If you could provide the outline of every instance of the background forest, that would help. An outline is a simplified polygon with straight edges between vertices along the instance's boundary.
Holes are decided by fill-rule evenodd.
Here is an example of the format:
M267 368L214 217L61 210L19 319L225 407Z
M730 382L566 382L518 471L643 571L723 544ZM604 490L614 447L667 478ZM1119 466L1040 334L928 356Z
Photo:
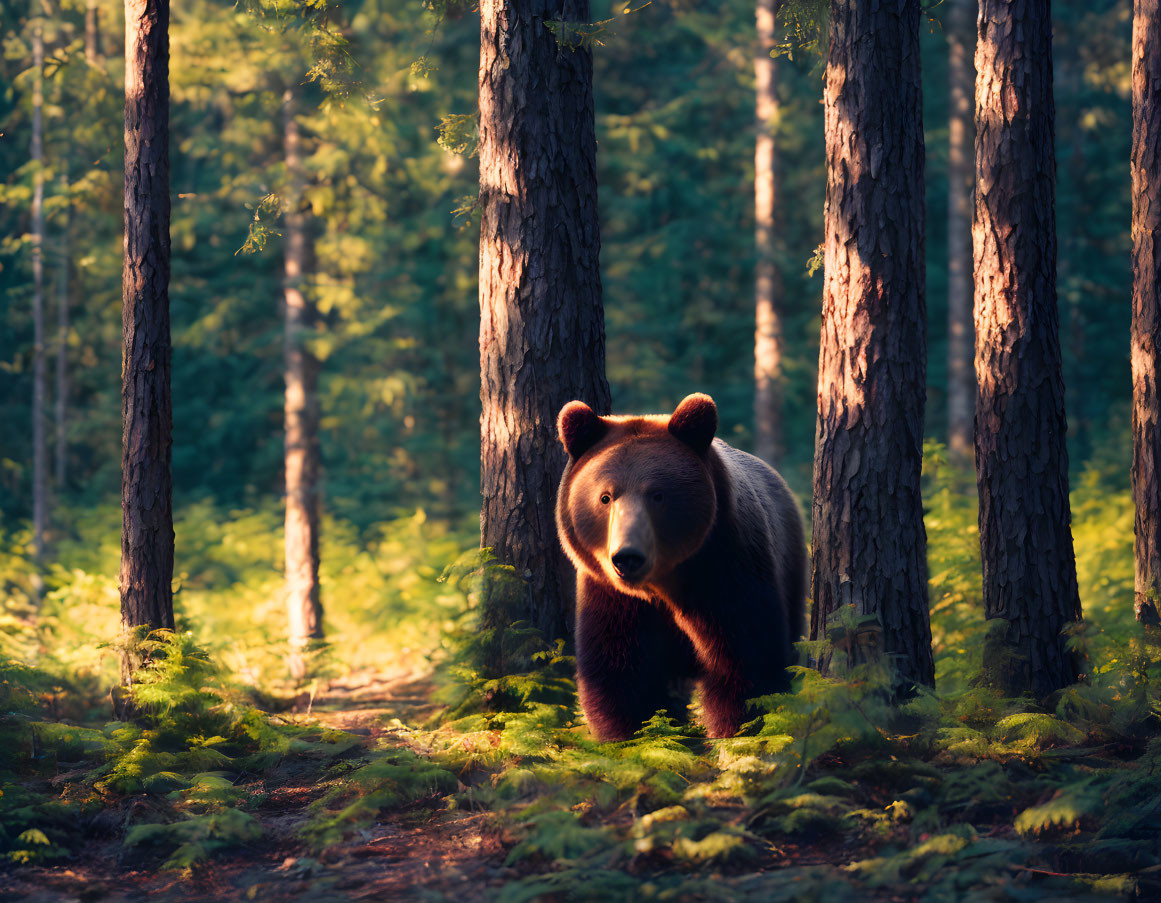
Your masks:
M1141 801L1157 797L1156 654L1134 625L1130 344L1130 0L1054 4L1058 284L1077 573L1087 626L1076 639L1096 664L1088 687L1069 690L1053 709L1004 698L977 682L983 631L976 504L971 465L948 453L948 3L926 7L922 26L928 351L924 484L937 690L896 711L882 700L888 678L864 665L826 679L811 673L746 736L716 744L659 720L633 742L599 745L577 728L569 649L516 627L509 641L513 675L481 674L472 644L480 588L501 576L477 558L480 499L477 104L480 20L470 4L348 0L339 5L193 0L173 6L170 23L171 280L176 637L163 638L145 724L113 722L107 691L116 683L120 550L123 9L110 0L0 0L0 676L0 741L19 753L0 765L0 848L17 892L54 882L52 864L69 862L85 882L113 894L108 849L141 889L225 894L204 869L215 854L284 864L257 875L223 867L230 890L347 899L345 879L390 893L537 899L821 899L856 888L886 898L1009 899L1042 893L1145 898L1158 887L1161 822ZM667 412L690 391L714 396L727 442L754 449L754 2L591 2L592 46L608 382L615 412ZM825 173L822 88L827 22L797 3L779 27L776 262L782 284L782 471L809 517L816 410ZM289 675L283 589L284 198L301 190L308 247L303 289L318 312L307 343L317 360L322 503L321 592L327 642L312 650L305 676ZM43 178L49 489L45 553L38 564L33 532L33 199L38 172ZM441 881L401 868L388 880L366 848L403 835L401 858L443 862ZM35 21L43 25L43 167L32 161ZM300 171L286 165L286 95L303 148Z
M343 5L359 93L335 99L312 82L310 112L303 114L315 252L311 286L324 315L318 336L327 512L360 532L420 508L455 520L478 507L476 235L458 210L476 191L475 159L440 147L438 125L475 108L478 23L473 15L444 21L432 36L432 18L416 3ZM751 443L753 379L753 4L656 1L627 17L608 3L594 2L593 20L615 19L594 56L609 379L616 411L669 411L687 391L705 390L719 403L723 436L745 449ZM281 481L281 248L274 234L263 250L240 254L260 201L284 186L279 120L283 82L302 81L313 60L308 34L271 32L231 4L198 4L173 11L172 27L174 466L176 507L212 504L223 521L234 510L276 505ZM1071 459L1078 474L1094 456L1128 455L1128 405L1129 182L1130 107L1127 52L1131 4L1104 2L1055 10L1060 298ZM85 63L82 8L50 23L45 115L47 263L54 301L61 286L66 182L71 206L68 454L65 486L53 487L57 504L95 510L119 491L120 165L121 6L110 3L101 16L101 65ZM805 493L813 454L820 278L806 273L822 234L823 161L820 57L801 49L779 64L782 261L787 323L785 475ZM4 247L3 516L10 532L30 518L31 279L27 262L30 94L26 4L5 4ZM937 5L923 36L928 208L929 436L942 440L946 431L946 48Z

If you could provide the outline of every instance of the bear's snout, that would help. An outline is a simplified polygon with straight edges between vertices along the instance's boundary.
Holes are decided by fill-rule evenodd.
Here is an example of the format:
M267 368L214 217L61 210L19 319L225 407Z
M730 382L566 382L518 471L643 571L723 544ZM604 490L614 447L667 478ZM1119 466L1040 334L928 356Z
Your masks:
M653 566L654 537L651 520L642 500L632 495L615 500L610 517L607 550L612 568L620 579L628 583L634 583L642 580L648 576Z

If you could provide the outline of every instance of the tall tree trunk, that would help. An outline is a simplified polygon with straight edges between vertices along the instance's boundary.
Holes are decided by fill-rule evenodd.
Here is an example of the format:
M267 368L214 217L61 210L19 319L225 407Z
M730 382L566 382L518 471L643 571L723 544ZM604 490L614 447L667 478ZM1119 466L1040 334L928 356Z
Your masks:
M34 562L33 589L38 604L43 592L41 570L44 564L48 495L45 423L46 379L44 304L44 273L43 250L45 230L44 212L43 97L44 46L40 11L34 3L32 29L33 77L31 156L34 169L31 214L31 238L33 285L33 321L34 327L32 421L33 459L33 549Z
M1007 0L982 0L976 54L976 188L974 236L977 401L975 451L980 503L979 519L986 618L1007 621L1001 632L991 635L986 665L1004 693L1043 696L1076 680L1077 664L1060 631L1081 617L1070 524L1066 423L1057 309L1052 31L1049 3L1012 3Z
M482 0L479 90L481 241L480 247L481 461L481 541L526 582L527 600L519 612L550 637L566 636L571 623L573 575L555 534L554 497L564 463L564 454L554 435L556 414L567 401L580 398L602 413L610 409L610 393L604 373L604 324L601 293L591 52L569 40L560 45L548 24L588 22L588 0ZM508 616L485 602L485 623Z
M754 409L755 453L764 460L773 463L780 459L783 449L782 421L783 295L781 275L776 259L777 165L775 136L778 114L777 63L770 55L775 46L775 24L781 0L758 0L756 8L757 44L755 58L756 90L755 201L755 237L756 259L755 286L756 325L755 336L755 390Z
M948 446L952 461L965 465L972 459L974 407L976 391L973 361L972 258L973 122L974 70L971 51L974 38L974 13L978 10L977 0L950 0L946 26L948 41L950 94L948 180L949 199L948 208Z
M99 65L101 52L100 43L98 0L87 0L85 20L85 57L88 64L94 66Z
M171 355L168 286L170 271L168 0L125 0L125 117L123 319L123 418L121 608L123 628L173 628L172 581L174 547L171 462L172 410L170 383ZM122 661L122 682L129 684L134 664L127 655Z
M1132 478L1135 506L1135 608L1137 621L1154 626L1161 624L1159 616L1161 585L1161 447L1161 239L1161 12L1159 0L1135 0L1132 47L1133 127L1132 165L1133 237L1132 263L1134 280L1132 322L1133 421L1134 443Z
M881 4L865 0L832 0L825 91L827 170L825 268L814 480L812 640L825 637L829 621L840 607L851 603L859 614L877 614L882 624L881 650L897 658L897 691L934 683L927 591L926 541L920 491L925 385L924 152L920 79L920 0Z
M285 574L290 653L289 671L298 680L307 674L306 650L311 640L323 638L322 612L319 587L319 459L317 379L318 364L307 343L315 315L303 289L308 251L307 227L302 207L305 179L294 91L288 88L284 91L282 107L285 162L288 182L286 195L284 269L284 365L285 369L284 456L286 498L285 521Z
M71 252L71 205L68 167L66 162L62 164L61 190L64 201L64 220L62 224L57 317L57 335L55 369L56 394L55 408L54 486L59 497L65 489L67 457L66 415L67 411L67 352L68 348Z

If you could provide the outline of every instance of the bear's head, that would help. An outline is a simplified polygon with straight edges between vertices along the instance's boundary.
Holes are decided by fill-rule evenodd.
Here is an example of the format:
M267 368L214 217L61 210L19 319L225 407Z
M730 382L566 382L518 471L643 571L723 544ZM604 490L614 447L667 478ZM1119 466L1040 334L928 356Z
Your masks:
M685 398L671 415L630 417L618 416L600 417L581 401L567 403L558 417L558 434L569 457L558 494L556 514L558 530L563 546L575 565L630 595L651 598L677 566L698 552L713 526L717 503L709 457L717 422L716 406L709 396L696 393Z

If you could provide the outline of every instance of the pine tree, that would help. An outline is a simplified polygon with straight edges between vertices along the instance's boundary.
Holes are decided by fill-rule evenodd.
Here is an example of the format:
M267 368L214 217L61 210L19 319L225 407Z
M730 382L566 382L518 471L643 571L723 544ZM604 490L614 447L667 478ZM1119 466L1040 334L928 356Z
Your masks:
M67 158L61 163L60 189L63 205L61 231L59 243L60 253L58 276L57 336L55 352L55 411L54 484L58 495L64 492L66 481L67 447L68 343L71 281L72 227L72 213L68 163Z
M304 290L309 252L308 230L302 206L305 181L295 90L287 87L282 97L283 145L287 177L284 220L285 228L284 269L284 365L285 387L284 415L285 529L285 563L286 597L291 655L289 665L291 675L300 680L306 673L305 649L312 639L322 639L323 631L319 583L319 416L317 390L318 364L307 342L315 314Z
M920 491L925 381L924 210L924 153L920 85L919 0L886 5L864 0L832 0L825 88L827 169L825 269L814 480L812 640L825 637L831 619L842 605L853 604L860 615L878 615L883 629L882 650L897 658L899 691L934 682L928 609L924 528Z
M755 455L772 464L781 459L783 448L782 412L782 361L784 356L783 289L776 253L777 244L778 172L776 137L778 109L777 62L770 56L775 47L775 26L781 0L758 0L756 8L757 43L754 62L756 79L755 208L755 243L756 257L755 290L756 325L755 336L755 399L754 403Z
M967 464L972 457L975 386L973 355L972 225L973 123L974 70L971 53L974 35L974 14L977 10L977 0L950 0L945 28L948 42L949 110L948 189L948 375L947 398L948 420L948 449L956 463Z
M45 237L43 119L44 97L44 45L43 22L38 4L34 0L31 23L32 34L33 80L31 139L31 159L33 163L33 189L31 209L31 238L33 289L33 322L34 326L33 355L32 431L33 443L33 528L34 592L38 600L43 591L40 571L43 567L46 548L45 535L47 524L48 492L45 422L46 386L46 360L44 310L44 241Z
M123 627L173 628L172 581L174 547L171 464L172 408L170 389L171 355L168 285L170 268L168 0L126 0L124 221L122 410L123 416L121 610ZM122 668L122 681L130 682L132 664L126 656Z
M1161 623L1158 612L1161 587L1161 449L1161 255L1161 7L1158 0L1135 0L1132 45L1133 131L1132 167L1133 237L1132 263L1134 277L1132 323L1133 418L1134 446L1132 480L1135 505L1135 610L1138 621L1155 626Z
M92 66L99 66L101 59L100 32L98 0L86 0L85 29L85 53L86 61Z
M1056 292L1055 184L1052 31L1049 4L981 0L976 55L976 195L973 234L974 258L977 398L975 449L980 504L979 517L985 617L1006 622L989 657L998 686L1009 694L1043 696L1076 680L1077 664L1061 631L1081 617L1070 523L1066 428Z
M480 4L481 54L479 74L480 294L482 543L528 584L527 618L550 638L567 635L574 579L556 536L553 501L565 459L555 435L555 416L567 401L580 398L601 413L609 411L610 395L604 372L604 323L601 295L591 54L575 26L588 21L588 0L547 0L533 4L486 0ZM486 609L485 621L496 627L503 613Z

